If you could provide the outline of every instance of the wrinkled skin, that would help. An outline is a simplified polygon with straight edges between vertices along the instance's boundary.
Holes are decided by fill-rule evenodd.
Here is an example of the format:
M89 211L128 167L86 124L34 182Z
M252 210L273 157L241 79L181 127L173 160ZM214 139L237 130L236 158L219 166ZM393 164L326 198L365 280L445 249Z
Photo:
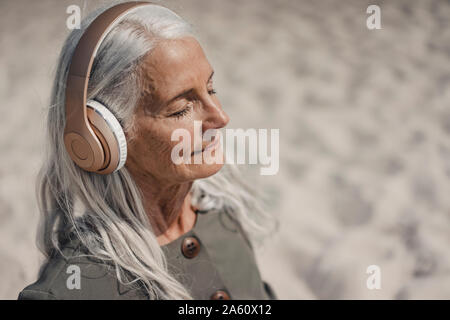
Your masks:
M126 166L140 188L144 196L144 206L160 245L171 242L191 229L195 223L196 216L190 204L190 189L194 180L210 176L218 172L224 164L218 163L208 164L204 161L200 164L193 164L194 151L201 152L204 157L223 157L220 146L208 151L202 151L210 142L203 141L202 145L194 145L194 120L202 121L201 132L197 132L200 136L207 130L221 129L229 122L229 118L223 110L214 90L212 80L213 70L197 40L191 37L162 41L143 61L142 72L145 89L135 113L131 130L127 131L128 154ZM192 154L183 156L192 156L192 163L176 165L171 159L172 148L180 141L171 141L172 132L179 127L190 132ZM186 94L179 96L179 94L189 90Z

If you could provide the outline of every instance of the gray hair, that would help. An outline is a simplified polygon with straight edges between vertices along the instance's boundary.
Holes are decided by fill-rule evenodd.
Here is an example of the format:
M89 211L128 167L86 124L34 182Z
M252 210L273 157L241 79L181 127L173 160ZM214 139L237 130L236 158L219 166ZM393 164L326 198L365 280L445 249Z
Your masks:
M37 242L39 248L48 259L54 249L60 251L69 231L77 236L92 256L114 265L118 279L122 284L142 283L151 299L192 299L191 293L169 272L164 253L157 241L143 206L141 193L126 167L108 175L101 175L84 171L74 164L64 148L63 137L65 122L65 82L74 49L84 31L92 20L106 8L99 8L82 21L81 29L72 31L65 42L61 52L51 95L51 103L47 117L47 156L38 176L37 189L39 207L41 212ZM105 104L118 119L126 131L133 127L133 114L143 90L140 71L140 62L155 46L158 40L179 38L193 35L192 27L174 12L158 4L134 8L116 24L102 42L92 68L88 91L88 99L95 99ZM227 166L221 172L209 178L195 181L192 187L192 203L201 210L222 210L231 215L242 227L253 243L259 243L276 225L275 221L262 209L253 192L239 177L234 168ZM133 275L131 280L125 275Z

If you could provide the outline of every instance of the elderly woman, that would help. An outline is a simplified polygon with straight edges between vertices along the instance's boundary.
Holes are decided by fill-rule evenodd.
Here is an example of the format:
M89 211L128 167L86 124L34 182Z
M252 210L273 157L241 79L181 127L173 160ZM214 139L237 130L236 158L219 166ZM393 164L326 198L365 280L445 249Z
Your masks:
M114 170L83 167L85 149L83 140L68 140L68 121L75 121L68 105L78 94L68 80L74 78L71 68L78 43L88 28L106 9L101 9L87 17L80 29L72 32L65 43L60 56L47 120L48 140L47 160L41 170L38 181L39 203L42 216L38 232L38 245L46 257L37 281L23 289L18 299L270 299L276 298L269 285L262 280L252 248L277 225L259 206L251 189L242 182L232 167L222 167L221 161L197 163L190 162L174 163L172 151L178 142L172 139L173 130L183 129L194 135L194 121L201 121L200 134L225 127L230 119L222 108L213 85L213 69L188 24L176 14L165 7L146 3L132 8L119 15L99 43L90 65L85 88L90 129L104 145L107 138L96 125L95 114L100 114L124 133L123 141L117 147L120 154L114 157L114 147L102 155L100 164L118 161L118 166ZM191 157L207 151L220 152L222 144L214 141L193 146ZM83 161L74 161L74 152Z

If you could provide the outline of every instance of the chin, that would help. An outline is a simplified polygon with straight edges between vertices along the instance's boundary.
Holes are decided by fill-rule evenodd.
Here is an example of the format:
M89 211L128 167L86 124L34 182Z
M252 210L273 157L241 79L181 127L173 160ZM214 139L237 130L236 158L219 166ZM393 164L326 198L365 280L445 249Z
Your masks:
M188 171L189 180L193 180L206 178L211 176L217 173L224 165L224 160L223 153L220 153L221 159L219 162L216 158L212 159L208 159L213 163L207 164L205 158L203 163L196 164L194 163L184 165L187 173ZM194 160L192 157L192 163ZM209 155L206 156L210 157Z
M209 177L217 173L224 165L225 164L217 164L213 163L215 164L203 164L191 165L193 170L191 172L195 174L196 178L196 179L200 179Z

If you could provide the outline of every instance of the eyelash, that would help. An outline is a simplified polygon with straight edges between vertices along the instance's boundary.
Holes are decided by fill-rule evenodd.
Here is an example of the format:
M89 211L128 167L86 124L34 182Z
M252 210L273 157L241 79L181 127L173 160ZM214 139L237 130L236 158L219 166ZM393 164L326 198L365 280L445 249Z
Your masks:
M177 112L170 115L172 117L174 117L178 119L184 116L188 113L191 108L190 104L189 106L182 110ZM216 94L218 92L214 89L208 91L209 94L212 95Z
M171 115L171 117L174 117L178 119L184 116L188 113L191 108L191 106L189 106L184 109Z

